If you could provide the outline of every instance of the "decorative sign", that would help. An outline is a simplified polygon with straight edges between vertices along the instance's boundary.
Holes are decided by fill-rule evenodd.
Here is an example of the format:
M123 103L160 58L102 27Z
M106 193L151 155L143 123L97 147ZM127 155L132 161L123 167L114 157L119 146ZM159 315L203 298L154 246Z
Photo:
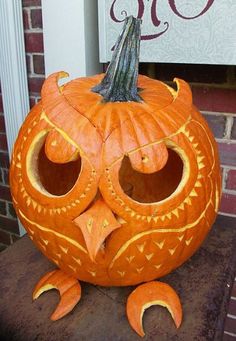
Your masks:
M142 19L142 36L140 61L145 62L189 63L216 64L225 64L236 65L236 0L98 0L99 6L99 25L100 47L100 62L106 62L110 60L115 41L122 28L123 22L126 16L131 15Z

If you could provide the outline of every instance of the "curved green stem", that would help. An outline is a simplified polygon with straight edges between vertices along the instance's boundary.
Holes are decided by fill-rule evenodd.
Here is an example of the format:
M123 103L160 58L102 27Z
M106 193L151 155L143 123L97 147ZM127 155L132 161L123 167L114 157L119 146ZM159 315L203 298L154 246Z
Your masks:
M140 31L141 21L131 16L126 18L124 26L116 44L115 50L105 76L100 84L93 88L92 91L100 94L103 98L103 102L125 102L130 101L141 102L142 100L138 93L137 83L139 62L140 41L141 29Z

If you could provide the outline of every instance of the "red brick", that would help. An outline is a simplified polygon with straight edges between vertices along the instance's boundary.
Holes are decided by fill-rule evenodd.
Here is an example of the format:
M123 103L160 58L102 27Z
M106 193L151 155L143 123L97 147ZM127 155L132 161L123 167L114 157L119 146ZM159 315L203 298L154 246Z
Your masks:
M33 94L32 98L31 96L30 99L30 108L31 108L41 100L40 93L36 94Z
M227 193L223 193L222 195L220 207L219 211L223 213L235 214L236 216L236 195L229 194Z
M42 53L44 49L43 46L43 33L25 33L25 46L26 52L32 53L35 52L40 52Z
M222 341L235 341L235 336L233 336L229 335L225 333L224 332Z
M40 9L31 9L31 20L32 28L42 28L42 10Z
M204 114L204 117L207 121L209 126L213 133L216 138L223 138L225 129L226 118L225 116L211 115Z
M9 158L8 153L4 152L0 152L0 166L3 168L9 168Z
M192 87L193 97L193 101L196 106L201 110L211 111L216 112L223 112L236 113L236 89L224 89L208 87Z
M34 97L30 97L30 108L34 108L33 107L36 103L36 98Z
M232 139L236 139L236 118L234 118L233 127L232 128L231 137Z
M0 200L0 213L1 215L5 215L6 217L7 213L6 206L6 202L2 200Z
M224 330L228 332L235 333L236 333L236 326L235 319L234 319L227 317L225 323Z
M38 94L40 95L38 96L36 98L36 103L39 103L41 100L41 96L40 96L42 94Z
M155 68L156 78L163 81L172 81L175 77L183 79L188 82L201 83L212 83L221 84L227 82L227 73L228 67L221 65L213 65L191 64L178 64L160 63L156 63ZM148 74L148 64L144 63L144 64L140 63L140 74Z
M44 78L34 77L30 77L29 79L28 77L28 81L29 91L35 93L40 93L44 80Z
M2 230L11 232L17 234L19 234L18 220L12 219L6 217L0 216L0 225Z
M220 158L221 164L231 166L236 166L236 144L230 143L218 143L219 152L220 154Z
M228 306L228 314L235 315L236 317L236 300L231 299Z
M226 184L226 188L232 190L236 190L236 170L229 170L228 172Z
M231 297L236 297L236 280L233 285L231 293Z
M27 73L30 74L34 71L31 69L31 57L28 55L26 55L26 61Z
M22 3L23 3L23 7L36 6L41 6L41 0L23 0Z
M9 201L13 200L12 199L10 191L10 188L8 186L0 185L0 187L1 199Z
M0 112L3 113L3 106L2 95L0 95Z
M223 176L224 167L220 167L221 175L222 178Z
M0 243L7 245L10 245L11 243L10 233L7 232L2 230L1 228L0 231Z
M27 10L23 10L23 21L24 29L29 29L29 18L28 11Z
M4 115L2 114L0 114L0 132L5 132L6 131L5 126Z
M0 133L0 149L6 151L8 150L7 141L6 134L4 133Z
M45 55L33 55L33 63L34 73L39 74L40 74L44 75L45 73L44 56Z

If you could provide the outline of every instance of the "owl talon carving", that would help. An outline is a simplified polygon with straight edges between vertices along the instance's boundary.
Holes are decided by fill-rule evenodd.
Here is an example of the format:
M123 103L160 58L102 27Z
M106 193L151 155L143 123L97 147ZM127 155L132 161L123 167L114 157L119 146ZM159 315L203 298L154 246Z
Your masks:
M167 284L161 282L154 281L147 283L143 284L137 287L128 297L126 310L128 319L131 326L135 331L139 335L142 337L145 336L142 323L142 318L145 310L150 307L154 305L159 305L167 308L171 315L174 321L177 328L179 328L181 324L182 320L182 309L181 305L180 300L174 289Z
M60 301L55 310L51 316L51 320L55 321L63 317L69 313L75 306L79 301L81 297L81 287L79 282L74 278L66 274L61 270L54 270L44 275L37 284L34 290L33 295L33 300L37 299L43 292L53 289L57 289L60 294Z

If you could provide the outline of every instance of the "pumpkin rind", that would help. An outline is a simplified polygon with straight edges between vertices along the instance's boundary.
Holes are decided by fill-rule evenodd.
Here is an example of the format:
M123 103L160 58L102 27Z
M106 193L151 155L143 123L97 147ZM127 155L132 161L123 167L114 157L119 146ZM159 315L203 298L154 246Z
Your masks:
M42 253L60 268L45 275L36 285L33 295L34 300L43 292L55 288L59 290L61 299L50 319L57 320L71 311L80 299L81 289L78 280L105 286L123 286L149 282L141 285L132 292L127 301L127 315L132 328L143 337L142 317L144 310L153 304L168 307L178 329L182 320L182 310L179 297L169 285L152 281L167 274L185 262L201 245L215 219L218 210L221 192L221 180L218 153L214 138L202 116L193 105L191 89L187 83L179 79L173 79L177 86L177 91L163 83L138 74L138 63L140 20L128 17L106 74L76 79L62 86L58 86L59 79L69 76L64 72L53 73L45 81L42 88L42 99L30 112L21 128L13 150L10 172L11 190L15 209L29 236Z
M93 91L104 80L104 74L74 80L61 87L57 85L60 78L67 76L66 72L60 72L47 77L42 89L42 100L31 110L20 131L14 148L10 171L10 181L14 205L19 217L36 246L52 261L67 274L84 281L105 286L118 286L133 285L146 281L150 281L163 276L182 264L199 248L214 221L218 209L221 192L221 183L218 153L214 138L205 121L192 103L192 94L189 85L181 79L175 79L177 91L161 82L139 75L137 79L137 89L141 101L117 102L105 102L102 95ZM164 174L165 167L173 168L173 178L176 170L172 155L181 160L183 166L179 183L173 191L166 184L169 195L158 201L139 202L126 193L120 182L120 171L127 157L133 170L145 175ZM74 169L80 169L78 177L65 191L57 192L44 187L43 175L39 171L40 154L42 150L49 163L65 166L69 173L70 165L77 165ZM88 239L89 212L96 205L99 199L103 204L105 214L101 211L101 219L106 221L106 216L113 217L113 222L107 231L96 231L97 237L93 240L92 233ZM144 181L145 187L160 188L166 179L161 175L154 184ZM59 180L53 187L62 186ZM49 176L53 181L53 171ZM134 180L136 176L131 176L129 180Z
M149 116L157 122L156 128L157 132L154 137L145 135L139 140L129 139L128 134L131 122L135 123L135 116L139 120L142 104L135 104L134 113L130 110L132 103L128 103L128 108L122 103L115 103L110 118L111 128L107 124L104 128L108 137L102 142L103 137L98 139L99 150L88 143L86 153L75 139L70 138L70 146L76 145L78 152L81 157L83 166L77 182L70 192L62 196L53 196L39 191L38 187L33 183L27 170L27 162L29 162L29 151L36 137L45 134L45 139L58 136L60 144L65 135L62 130L64 123L58 128L58 122L49 119L40 102L31 112L21 130L15 145L11 167L11 187L14 203L19 216L31 237L40 249L44 253L64 270L82 280L103 285L128 285L160 277L181 264L196 251L208 232L215 218L218 208L221 189L218 155L215 143L207 125L195 108L191 106L186 111L186 119L182 125L176 122L176 127L169 125L164 129L164 123L168 118L165 109L154 111L150 114L143 109L143 117ZM159 158L154 162L159 150L154 147L162 144L174 150L186 161L186 179L169 198L159 202L144 205L129 198L123 191L118 180L118 174L124 155L129 156L133 168L148 173L160 167ZM114 213L122 218L126 223L120 230L114 231L107 242L105 255L98 252L96 264L90 262L87 252L86 244L80 230L73 222L88 206L95 197L98 187L107 205ZM144 256L143 261L131 268L126 259L130 255ZM134 116L124 120L123 124L117 124L112 128L113 121L123 112L126 118L126 112ZM100 104L96 119L91 117L91 121L99 121L100 113L103 120L103 109L107 104ZM158 264L145 261L145 255L154 253ZM136 246L145 242L149 243L145 248L145 253L141 254ZM83 270L74 262L72 257L83 259ZM139 275L134 267L141 268L144 264L148 267ZM70 256L61 252L59 245L70 250ZM165 248L155 248L155 243L160 243L165 239ZM141 161L145 155L150 161L150 167ZM96 278L85 271L86 263L89 271L96 272ZM82 117L89 116L89 112L77 115L76 121ZM85 144L86 135L80 132L80 140ZM70 83L63 88L69 97ZM126 254L120 251L130 243ZM126 276L122 277L118 274L126 270ZM177 245L174 256L167 250L174 250ZM153 265L161 265L160 269L155 269ZM159 86L169 91L161 82ZM173 104L180 95L176 94ZM68 265L77 269L73 272ZM70 155L74 155L74 149L71 149ZM170 104L165 108L169 113ZM138 125L144 127L144 121ZM134 244L128 241L134 238ZM139 76L141 83L144 76ZM149 238L155 242L150 244ZM48 245L42 241L47 239ZM105 273L109 268L109 276ZM151 274L148 279L146 273ZM56 255L60 253L61 259ZM160 106L161 96L158 101ZM72 128L76 125L72 122ZM93 129L93 123L89 123ZM64 121L68 120L66 115ZM99 126L98 131L103 127Z
M33 300L37 299L43 292L53 289L57 289L60 294L60 301L55 310L51 316L51 320L55 321L63 317L69 313L75 306L79 301L81 297L81 288L79 282L74 278L67 275L60 270L55 270L50 272L43 276L36 286L33 293Z
M126 310L129 322L132 327L141 337L145 336L143 328L142 321L143 315L145 310L151 306L156 305L160 305L167 308L171 315L174 321L177 328L179 328L181 324L182 320L182 309L179 297L173 289L167 284L160 282L150 282L141 285L130 294L128 298L127 303Z

